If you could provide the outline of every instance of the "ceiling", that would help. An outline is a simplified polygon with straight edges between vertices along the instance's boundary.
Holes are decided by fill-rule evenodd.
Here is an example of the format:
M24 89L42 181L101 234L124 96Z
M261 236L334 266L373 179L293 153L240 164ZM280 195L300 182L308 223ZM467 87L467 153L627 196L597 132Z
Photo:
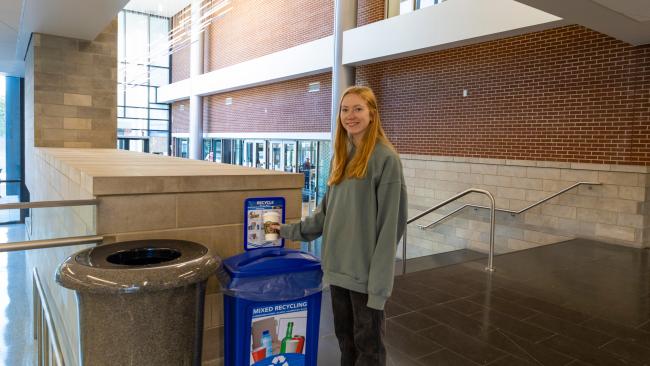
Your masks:
M118 12L127 4L128 0L0 0L0 74L19 76L24 74L23 58L32 32L38 32L82 39L94 39ZM522 3L565 19L570 23L576 23L606 34L634 45L650 44L650 7L648 0L515 0ZM167 16L171 16L189 4L191 0L133 0L126 8L133 10Z
M515 0L522 3L562 18L571 23L579 24L599 32L626 42L632 45L650 44L650 0Z

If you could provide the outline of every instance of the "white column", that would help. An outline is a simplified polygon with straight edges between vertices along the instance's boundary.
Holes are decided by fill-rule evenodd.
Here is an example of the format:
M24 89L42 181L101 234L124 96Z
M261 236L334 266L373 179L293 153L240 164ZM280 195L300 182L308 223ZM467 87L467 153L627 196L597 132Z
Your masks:
M331 136L332 144L334 143L336 128L336 121L339 108L339 100L344 90L355 83L355 71L354 67L342 65L342 54L343 32L356 27L358 0L335 0L334 21L334 32L333 36L334 44L334 59L332 67L332 92L331 115Z
M193 0L191 11L191 38L190 61L190 81L191 85L190 98L189 144L189 159L203 160L202 142L203 140L203 101L202 97L196 94L196 89L193 82L203 73L204 45L204 39L203 32L200 32L201 16L201 0Z

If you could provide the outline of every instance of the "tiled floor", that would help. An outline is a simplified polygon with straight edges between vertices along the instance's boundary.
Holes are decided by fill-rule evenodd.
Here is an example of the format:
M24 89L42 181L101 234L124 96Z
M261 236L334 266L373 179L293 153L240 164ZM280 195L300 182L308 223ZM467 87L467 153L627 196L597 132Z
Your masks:
M476 253L458 253L410 262L410 270L420 269L427 264L444 265L436 269L418 271L396 278L395 290L387 306L387 342L390 365L447 365L536 366L631 365L650 365L650 252L583 240L572 241L495 257L496 272L491 275L484 271L485 258L449 266L458 256L476 258ZM21 341L30 337L25 317L30 316L29 305L16 294L24 294L27 283L18 277L10 277L24 272L24 253L0 254L0 365L19 366L31 364L31 348ZM323 298L318 363L322 366L338 366L340 355L333 329L330 297L326 289ZM0 227L0 237L16 235Z
M485 259L408 274L397 278L393 295L387 305L387 343L391 365L490 365L495 366L518 365L578 366L585 365L650 365L650 252L583 240L572 241L495 257L496 272L491 275L484 271ZM319 357L319 365L337 366L340 355L332 329L329 293L324 295Z

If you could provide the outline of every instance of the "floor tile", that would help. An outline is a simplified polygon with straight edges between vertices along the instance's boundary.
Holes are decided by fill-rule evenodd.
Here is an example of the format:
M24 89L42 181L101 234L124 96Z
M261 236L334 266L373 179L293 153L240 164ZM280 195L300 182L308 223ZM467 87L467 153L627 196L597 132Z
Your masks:
M427 356L418 359L419 364L429 366L478 366L479 364L472 361L458 354L453 352L446 349L443 349L439 351Z
M630 342L620 340L616 340L612 342L605 345L602 349L631 361L635 361L642 365L650 365L650 349Z
M613 340L613 336L588 328L545 314L540 314L526 320L526 322L534 324L549 330L555 333L569 337L593 346L597 348Z
M611 366L638 365L622 358L600 349L595 348L588 345L560 335L557 335L543 342L543 344L567 355L583 362L597 366Z
M561 366L571 362L571 358L548 347L542 344L534 343L501 330L496 330L488 334L483 340L490 345L507 353L532 364L544 366Z
M388 320L386 323L386 344L399 351L408 355L413 358L418 358L424 356L441 349L442 347L438 344L430 339L401 326L392 320Z
M467 358L481 365L488 364L506 355L504 352L474 338L445 325L440 325L418 332L423 336L430 339L446 348Z
M395 317L391 318L391 320L400 325L414 332L440 324L431 318L426 316L421 313L417 312L411 312Z
M484 324L489 324L491 327L500 329L507 332L534 343L538 342L551 337L555 334L550 331L533 324L518 320L507 315L491 309L487 309L483 311L472 315L472 318L480 321Z

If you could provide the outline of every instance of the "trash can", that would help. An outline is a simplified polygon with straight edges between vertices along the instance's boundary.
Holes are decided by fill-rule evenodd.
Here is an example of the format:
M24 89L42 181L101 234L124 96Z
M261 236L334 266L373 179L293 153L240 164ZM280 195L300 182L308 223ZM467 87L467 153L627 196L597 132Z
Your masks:
M232 366L269 365L288 366L317 365L322 273L319 259L308 253L280 248L266 248L253 250L224 260L224 265L219 271L219 277L222 284L224 296L224 311L225 365Z
M76 291L79 314L80 359L81 365L92 366L115 365L152 365L161 366L200 365L203 327L203 313L206 279L215 272L222 261L202 245L188 241L174 240L143 240L108 244L82 250L67 258L58 268L56 278L58 283L65 287Z

